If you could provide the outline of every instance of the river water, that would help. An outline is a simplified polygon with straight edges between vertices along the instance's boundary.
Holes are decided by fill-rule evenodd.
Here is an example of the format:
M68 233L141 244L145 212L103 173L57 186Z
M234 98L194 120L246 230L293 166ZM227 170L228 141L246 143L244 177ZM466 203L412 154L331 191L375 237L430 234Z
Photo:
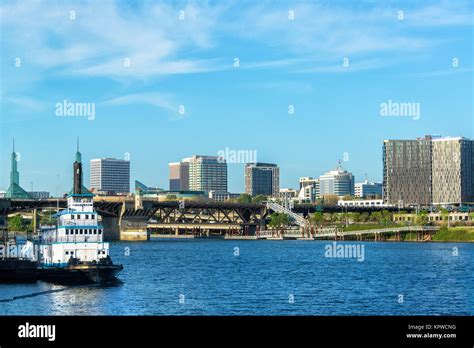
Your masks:
M365 242L361 243L337 242L336 249L358 245L359 254L340 257L330 251L334 248L333 241L244 241L205 239L175 240L153 239L148 242L111 242L111 255L114 262L124 264L119 283L106 286L65 286L39 282L32 284L0 284L0 315L474 315L474 243L425 243Z

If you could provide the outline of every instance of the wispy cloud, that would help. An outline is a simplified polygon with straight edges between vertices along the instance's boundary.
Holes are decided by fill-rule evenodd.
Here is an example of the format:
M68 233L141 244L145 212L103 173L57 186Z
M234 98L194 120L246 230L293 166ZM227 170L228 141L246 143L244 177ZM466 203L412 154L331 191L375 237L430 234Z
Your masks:
M2 5L1 14L4 43L8 50L21 53L25 60L51 73L103 76L121 76L138 77L171 74L192 73L212 70L215 62L202 58L182 58L187 50L193 50L196 54L213 46L211 33L214 28L214 22L220 10L219 6L210 7L205 4L191 3L183 7L185 19L179 20L179 7L164 3L144 2L136 8L124 8L121 2L109 1L91 2L54 2L29 0L18 2L12 2ZM126 58L130 64L125 64Z
M446 76L460 74L471 74L474 70L473 68L454 68L453 66L453 68L441 70L436 70L430 71L411 74L406 75L406 76L413 77L426 78L431 77Z
M46 108L46 104L44 102L37 99L25 96L2 96L2 102L9 104L12 104L18 107L34 111L41 111L45 109Z
M242 66L249 69L278 68L301 65L303 57L311 55L319 59L338 59L344 56L367 55L398 51L413 52L424 50L439 43L436 39L422 33L413 32L408 29L417 25L422 27L472 25L472 6L466 1L449 2L442 1L424 6L402 8L404 12L404 21L399 21L396 16L400 8L392 4L367 3L356 7L336 2L330 6L323 2L302 1L286 5L268 1L262 3L248 2L154 2L144 1L129 5L124 2L107 0L103 1L65 2L28 0L4 3L1 7L2 40L7 56L14 52L48 73L142 79L150 77L176 74L197 73L228 69L229 65L220 63L229 60L220 48L229 37L244 42L256 42L264 49L287 53L286 57L253 62ZM288 10L294 11L294 20L288 18Z
M165 110L169 112L176 118L183 118L181 114L179 114L179 105L174 101L172 96L168 94L164 94L154 92L150 93L138 93L125 95L102 101L99 105L110 106L135 105L148 105L159 108Z

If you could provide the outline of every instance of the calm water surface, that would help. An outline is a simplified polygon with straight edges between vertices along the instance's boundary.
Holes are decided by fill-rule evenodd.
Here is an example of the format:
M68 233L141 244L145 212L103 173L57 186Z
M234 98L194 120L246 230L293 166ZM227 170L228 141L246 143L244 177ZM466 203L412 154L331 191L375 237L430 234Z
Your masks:
M111 286L61 286L42 282L26 285L12 285L0 284L0 315L474 315L474 244L460 243L386 243L364 242L365 260L359 263L356 259L325 258L325 247L331 241L236 241L203 239L187 240L152 240L148 242L131 243L119 242L110 244L113 261L124 264L124 271L119 275L121 283ZM452 252L456 246L458 255Z

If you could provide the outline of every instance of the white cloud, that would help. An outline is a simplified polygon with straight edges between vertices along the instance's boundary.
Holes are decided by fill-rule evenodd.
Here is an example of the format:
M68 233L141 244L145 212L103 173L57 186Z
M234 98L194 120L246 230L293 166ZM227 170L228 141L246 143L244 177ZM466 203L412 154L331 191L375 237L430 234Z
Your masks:
M34 98L23 96L6 96L2 95L2 102L4 102L8 104L12 104L18 107L23 108L29 109L35 111L41 111L45 109L45 103Z
M398 5L394 3L364 2L358 7L337 2L302 1L283 5L277 2L244 2L224 1L211 3L202 1L174 2L135 1L130 4L110 0L81 2L25 0L3 3L0 8L3 34L1 40L7 58L21 56L24 62L38 67L37 73L50 76L54 74L65 75L142 79L178 74L210 72L232 68L229 45L238 44L244 51L249 43L256 46L256 55L265 52L266 60L242 61L241 67L247 69L278 68L292 68L296 70L308 70L306 65L321 62L337 62L344 57L357 58L369 61L382 54L403 53L414 53L428 50L443 42L426 32L425 28L467 25L472 25L472 7L465 1L450 2L446 1L419 5L405 4L403 21L397 20ZM331 65L313 68L314 71L338 72L339 68ZM295 20L289 20L288 12L291 8L295 14ZM184 10L184 20L179 19L179 10ZM75 11L75 20L70 20L70 11ZM363 69L378 68L378 65L368 65ZM127 58L131 60L128 68L124 63Z
M50 73L71 74L103 76L124 76L135 77L208 71L214 69L215 61L201 58L182 58L188 51L199 52L213 46L211 35L220 7L210 8L206 5L192 3L184 6L185 20L178 20L179 8L165 3L143 2L141 7L134 9L121 7L119 2L109 1L77 2L27 1L4 4L1 8L1 15L4 45L11 52L19 52L25 60ZM127 69L123 64L125 58L130 58L132 65ZM75 20L70 20L70 11L75 11Z
M148 93L138 93L125 95L106 100L101 102L100 104L106 106L118 106L123 105L144 104L149 105L166 110L172 112L174 116L178 116L178 109L179 105L173 101L173 97L166 94L162 94L154 92Z

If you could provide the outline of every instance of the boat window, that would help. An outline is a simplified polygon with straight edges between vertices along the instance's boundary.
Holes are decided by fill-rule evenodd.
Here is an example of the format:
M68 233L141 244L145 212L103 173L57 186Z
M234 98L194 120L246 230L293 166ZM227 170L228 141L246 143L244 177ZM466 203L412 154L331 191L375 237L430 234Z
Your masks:
M89 215L87 214L85 214L85 219L89 219Z
M92 221L93 220L95 219L95 215L93 213L91 216Z
M69 253L70 252L66 251L65 254L68 255Z
M101 233L102 235L102 230L100 228L98 231L99 236Z
M71 214L71 219L74 219L74 214Z
M67 236L69 234L69 230L67 228L65 232L66 234Z
M83 232L83 229L80 229L80 233L82 236Z
M78 233L78 230L76 229L75 228L74 232L77 236Z
M80 219L80 215L78 213L77 215L77 219Z
M97 230L95 228L93 231L94 236L95 235L97 234Z

